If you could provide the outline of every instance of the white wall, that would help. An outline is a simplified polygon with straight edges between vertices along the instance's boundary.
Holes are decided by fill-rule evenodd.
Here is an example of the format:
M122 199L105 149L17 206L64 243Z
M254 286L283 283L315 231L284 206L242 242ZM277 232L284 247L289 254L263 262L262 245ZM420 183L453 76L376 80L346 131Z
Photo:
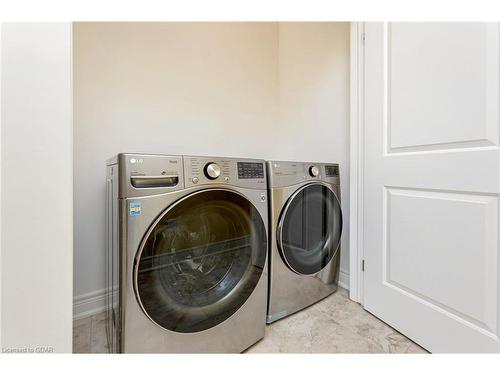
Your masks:
M71 24L2 24L2 79L1 86L2 108L2 122L1 155L2 162L1 211L1 273L2 277L1 312L2 349L31 349L51 347L57 352L72 352L72 276L73 258L72 243L73 239L72 162L73 152L72 147Z
M118 152L153 152L179 154L208 154L265 158L337 161L344 167L347 144L349 28L348 24L284 25L268 23L76 23L74 27L74 131L75 268L74 272L75 314L79 317L102 307L104 282L104 236L105 160ZM303 133L304 127L316 133L315 138ZM311 55L308 59L299 56L301 49ZM348 175L343 167L342 178L346 183ZM348 188L345 184L343 197L346 203ZM306 91L299 85L306 82ZM300 120L293 117L301 112Z
M349 214L349 97L350 27L349 23L279 23L279 75L280 89L279 106L280 110L279 125L279 142L281 158L295 160L334 162L340 163L341 191L341 198L344 220L344 224L341 247L341 283L347 288L349 281L349 235L348 230Z

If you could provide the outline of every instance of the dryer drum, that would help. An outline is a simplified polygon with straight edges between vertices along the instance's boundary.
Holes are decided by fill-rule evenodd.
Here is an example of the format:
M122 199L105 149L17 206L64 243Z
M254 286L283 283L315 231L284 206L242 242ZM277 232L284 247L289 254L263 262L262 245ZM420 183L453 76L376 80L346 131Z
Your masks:
M244 197L233 191L221 189L210 189L191 194L165 210L149 231L138 254L135 271L136 294L141 306L148 317L158 325L168 330L185 333L202 331L221 323L235 313L251 295L261 276L266 258L267 238L264 223L256 208Z
M326 185L318 183L313 183L302 187L290 197L282 212L277 230L277 241L281 257L291 270L301 275L312 275L322 270L330 261L338 251L342 230L342 214L339 201L331 188Z

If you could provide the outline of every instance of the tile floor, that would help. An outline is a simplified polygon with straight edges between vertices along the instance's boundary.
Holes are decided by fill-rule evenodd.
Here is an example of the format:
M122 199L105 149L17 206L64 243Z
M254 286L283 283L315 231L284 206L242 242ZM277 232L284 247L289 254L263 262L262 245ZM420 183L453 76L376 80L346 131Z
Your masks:
M366 311L358 304L349 300L345 290L341 290L316 304L298 313L267 326L265 338L248 349L245 353L427 353L425 350L395 330ZM105 329L104 312L74 322L73 343L73 352L78 353L107 353L107 347Z

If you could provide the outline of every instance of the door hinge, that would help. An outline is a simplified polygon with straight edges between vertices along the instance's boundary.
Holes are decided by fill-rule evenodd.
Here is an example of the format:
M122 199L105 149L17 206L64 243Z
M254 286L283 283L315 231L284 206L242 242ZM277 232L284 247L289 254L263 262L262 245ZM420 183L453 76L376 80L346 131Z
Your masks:
M364 33L361 34L361 39L363 43L365 42L366 38L366 34Z
M361 269L363 273L365 270L365 260L362 260L361 265Z

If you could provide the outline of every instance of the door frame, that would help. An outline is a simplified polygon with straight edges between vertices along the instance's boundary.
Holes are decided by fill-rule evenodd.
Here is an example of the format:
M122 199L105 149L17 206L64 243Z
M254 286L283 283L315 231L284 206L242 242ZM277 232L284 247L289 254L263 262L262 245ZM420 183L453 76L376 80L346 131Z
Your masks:
M364 41L365 35L364 22L350 22L350 29L350 211L349 266L349 280L350 286L349 290L350 300L363 304L364 277L363 268L364 251L363 242L364 235L363 218L363 203L364 187L363 183L364 165Z

